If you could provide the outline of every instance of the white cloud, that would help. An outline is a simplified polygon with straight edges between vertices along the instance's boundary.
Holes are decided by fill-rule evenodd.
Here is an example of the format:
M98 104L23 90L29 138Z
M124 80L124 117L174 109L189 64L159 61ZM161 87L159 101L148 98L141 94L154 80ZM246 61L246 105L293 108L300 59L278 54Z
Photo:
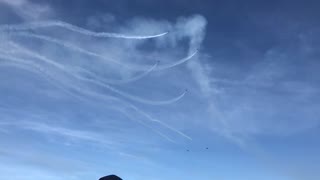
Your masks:
M49 5L45 4L40 4L34 3L28 0L0 0L0 3L6 4L6 5L10 6L15 13L21 18L26 21L33 21L42 19L46 19L50 17L54 14L53 10Z

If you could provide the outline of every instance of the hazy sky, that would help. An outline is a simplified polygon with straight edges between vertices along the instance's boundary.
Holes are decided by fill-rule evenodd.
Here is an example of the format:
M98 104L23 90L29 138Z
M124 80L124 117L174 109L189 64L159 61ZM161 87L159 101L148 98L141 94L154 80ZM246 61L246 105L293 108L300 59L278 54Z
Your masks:
M320 36L320 3L316 1L279 0L275 1L231 0L194 1L182 0L56 0L48 1L26 0L0 0L0 179L23 180L95 180L107 174L117 174L125 180L201 179L206 180L316 180L320 175L319 110L320 66L319 58Z

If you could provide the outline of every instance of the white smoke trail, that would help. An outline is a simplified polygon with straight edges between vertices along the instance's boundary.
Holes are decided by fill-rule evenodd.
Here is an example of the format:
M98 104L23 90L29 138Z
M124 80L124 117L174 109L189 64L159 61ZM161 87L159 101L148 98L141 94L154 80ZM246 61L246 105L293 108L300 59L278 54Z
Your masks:
M108 89L122 96L132 100L135 101L146 104L155 105L162 105L171 104L180 100L184 96L186 92L184 92L178 96L168 100L157 101L153 100L149 100L139 97L126 93L115 88L109 85L93 79L89 79L78 76L74 74L69 71L64 67L56 63L52 60L46 57L31 51L25 51L29 54L35 57L36 58L53 65L66 73L76 78L86 82L90 82L91 83Z
M0 55L0 59L4 59L14 61L12 62L2 62L1 61L0 66L8 66L15 67L37 74L42 75L42 78L46 79L48 83L61 90L72 97L81 101L87 101L87 100L80 96L73 93L69 90L64 87L67 84L71 84L69 83L60 84L62 83L52 76L52 75L45 71L39 66L33 63L29 63L24 61L19 61L21 60L8 56L6 56ZM34 69L30 69L30 67L32 68Z
M163 122L156 119L152 117L148 114L142 111L134 106L129 106L139 113L148 119L153 122L156 122L173 131L177 133L185 138L190 139L188 140L192 140L192 138L191 137L176 129L170 126L165 123L163 123Z
M100 100L107 98L109 100L111 99L122 103L126 106L134 110L138 113L142 115L142 116L146 118L151 122L155 122L168 129L176 133L181 136L190 140L192 140L192 138L180 131L159 120L152 117L148 114L132 104L125 101L123 101L117 98L110 96L106 96L92 92L84 91L82 88L82 93L95 97Z
M51 84L64 92L69 95L78 100L87 102L87 100L78 95L77 95L66 88L65 89L65 85L70 87L74 90L80 92L81 92L81 90L85 89L84 87L78 88L72 83L66 82L64 82L62 78L58 79L53 75L55 74L46 70L48 69L43 68L39 65L34 63L31 61L27 61L23 59L11 56L11 55L0 49L0 52L4 54L1 54L0 55L0 59L4 60L0 62L0 66L11 66L26 70L32 73L39 74L43 78L50 84ZM112 100L116 100L116 98L112 98L114 99L109 99ZM5 54L9 54L7 55L3 55Z
M138 36L121 34L117 33L101 32L96 32L85 29L62 21L46 21L44 22L38 22L21 24L9 25L1 25L0 27L0 31L19 31L36 29L40 28L56 26L59 27L75 32L85 35L90 36L104 38L113 38L134 39L147 39L160 37L166 35L168 32L152 35Z
M110 79L106 80L85 69L81 68L79 68L79 72L82 72L92 77L101 82L109 84L124 84L132 82L137 81L143 78L152 72L157 67L159 63L158 62L151 67L151 68L144 72L136 76L134 76L130 78L122 80L114 80Z
M119 90L107 84L91 79L84 78L80 76L78 76L74 74L69 71L64 67L54 62L54 61L43 56L34 52L27 51L26 49L25 49L29 54L35 57L48 63L53 65L66 73L78 79L83 81L92 83L108 89L122 96L135 101L146 104L155 105L162 105L171 104L181 99L185 94L185 92L178 96L174 98L167 100L158 101L143 99L143 98L132 95Z
M114 59L103 56L94 52L89 51L82 48L69 43L62 40L57 39L47 36L34 34L32 33L19 32L17 33L11 33L10 35L18 36L22 36L32 38L36 38L41 40L50 42L70 49L77 52L103 60L111 62L119 65L124 67L125 68L135 70L144 71L149 68L148 66L138 65L129 64L118 61ZM160 65L156 68L153 70L156 71L169 69L184 63L192 59L198 52L197 48L196 50L192 52L186 57L176 61L173 63L165 65Z
M132 67L127 64L110 58L106 58L106 57L93 52L89 51L64 41L47 36L34 34L32 33L18 32L20 33L13 33L9 35L23 36L26 37L35 38L53 43L64 47L72 50L76 52L84 54L90 56L105 60L122 66L126 68L135 70L136 69Z
M6 61L0 61L0 66L11 66L26 70L27 71L37 74L40 74L42 77L43 78L47 80L47 82L60 89L64 92L68 94L77 99L83 100L82 98L72 93L68 90L60 83L61 81L56 82L56 78L55 78L47 71L40 66L34 63L23 60L19 58L16 58L11 56L0 54L0 59L4 60ZM67 84L71 84L69 83L64 83Z
M132 100L135 101L146 104L155 105L162 105L171 104L180 100L184 96L186 92L184 92L180 95L174 98L167 100L157 101L153 100L149 100L139 97L126 93L115 88L107 84L91 79L84 78L80 76L78 76L70 72L63 67L59 65L56 65L52 63L53 61L41 55L39 55L35 53L33 53L34 56L39 59L51 64L68 74L80 80L94 84L108 89L122 96Z
M172 139L166 135L152 127L143 122L139 120L137 120L133 118L125 112L121 112L125 115L126 115L127 118L133 121L137 122L143 126L149 129L155 133L162 137L168 141L176 144L177 142Z
M157 67L158 63L158 62L149 69L141 74L138 75L127 79L122 80L102 79L102 78L87 70L82 68L67 68L61 64L55 62L55 61L48 58L39 54L13 42L11 42L7 43L11 45L15 48L27 54L45 62L54 66L62 70L70 72L69 71L69 70L73 71L77 71L72 69L78 69L78 72L82 72L96 79L101 82L111 84L123 84L136 81L140 79L141 79L149 74Z
M198 53L198 49L194 50L196 51L190 53L190 55L171 64L163 65L158 67L156 70L163 70L171 68L177 66L190 60Z
M89 100L80 96L76 95L65 88L61 85L50 80L55 80L55 78L50 78L53 76L50 76L51 73L45 70L38 65L34 63L23 60L22 59L0 54L1 59L13 61L15 63L8 63L6 64L2 62L1 61L0 66L3 65L16 66L16 67L24 69L33 73L39 74L45 77L47 80L49 76L49 82L60 89L61 89L68 94L82 101L91 103L90 102ZM155 122L178 134L187 139L191 140L193 139L180 131L170 126L163 122L152 117L132 104L129 103L121 100L112 96L109 96L103 95L89 91L85 90L86 88L83 87L79 88L75 87L73 84L69 83L64 83L64 85L68 86L82 94L88 95L92 97L94 97L99 100L110 101L117 101L134 110L143 116L147 118L150 122ZM161 136L170 141L176 142L167 136L162 134ZM34 70L30 69L30 67L35 69Z
M102 59L106 60L107 58L101 55L86 50L76 46L60 40L45 36L37 35L32 36L45 37L48 39L42 39L45 40L50 41L68 48L78 52L82 53ZM193 139L178 130L177 130L158 120L153 118L133 105L126 103L128 102L122 101L132 108L152 122L156 122L165 127L177 133L187 139L191 140ZM98 98L105 97L101 99L108 100L112 99L114 100L121 101L118 98L97 93L94 92L88 89L89 91L84 90L83 88L79 88L72 84L65 84L70 86L83 94L86 94ZM162 70L170 68L186 62L192 58L196 54L197 54L198 49L193 52L189 52L188 56L174 63L165 65L159 66L155 69L154 65L151 69L154 70ZM130 65L114 60L107 60L118 64L122 64L122 66L137 70L137 69L142 70L146 70L150 66L138 65L140 66L134 65ZM24 34L21 32L16 31L30 30L27 28L23 29L13 29L7 28L1 29L4 26L0 26L0 30L7 31L11 34ZM66 28L70 30L79 32L79 28L72 25L64 28ZM88 30L80 28L80 33L86 34ZM40 25L40 26L34 28L49 27L49 26L44 26ZM53 26L58 26L63 27L63 22L62 25L50 25ZM39 70L44 70L44 73L47 73L44 68ZM91 71L88 71L89 76L90 75ZM87 81L92 83L93 80ZM181 98L182 98L185 93L183 93ZM85 69L82 71L86 73ZM97 76L93 78L98 79ZM25 34L29 34L31 33L23 33ZM95 76L94 72L92 75ZM103 84L105 83L99 82ZM127 94L131 96L133 95ZM94 33L96 32L91 32ZM98 37L100 36L95 36Z
M158 101L144 99L127 93L121 91L108 85L98 82L94 83L96 82L91 80L86 80L88 81L106 88L122 96L135 101L138 102L151 105L165 105L174 103L178 101L183 98L186 93L187 92L184 92L178 96L168 100L164 100Z

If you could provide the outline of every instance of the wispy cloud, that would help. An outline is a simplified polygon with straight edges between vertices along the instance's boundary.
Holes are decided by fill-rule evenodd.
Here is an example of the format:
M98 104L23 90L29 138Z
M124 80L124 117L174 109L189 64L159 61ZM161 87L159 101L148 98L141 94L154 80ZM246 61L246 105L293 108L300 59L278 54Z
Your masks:
M33 96L47 90L47 96L53 92L63 94L47 97L37 96L41 102L53 99L65 96L85 104L99 107L107 112L117 113L124 115L119 121L124 118L131 120L147 130L156 134L170 143L177 143L176 136L192 141L192 138L178 128L174 128L170 123L154 117L146 111L139 108L137 104L156 105L169 105L177 102L186 95L185 87L181 87L177 91L172 88L180 85L172 81L167 81L168 86L164 89L147 90L142 86L137 86L131 90L130 83L145 83L150 86L150 78L164 76L167 69L178 68L188 62L196 61L197 53L204 35L203 32L206 24L204 18L198 15L188 18L181 18L175 23L150 21L135 19L126 26L135 25L138 29L119 28L119 33L96 32L92 30L88 30L71 24L59 21L44 21L38 23L11 25L1 25L1 32L8 46L2 44L1 49L2 68L16 68L30 72L35 76L42 78L54 86L43 89L34 86L25 90L34 92ZM11 119L12 123L22 129L29 130L49 136L54 136L83 141L87 141L115 147L131 143L124 139L131 134L108 133L96 132L71 128L46 122L42 118L35 120L31 115L26 121ZM161 98L176 96L168 100L153 100L140 96L146 93L154 91ZM187 50L178 47L179 42L187 38L191 42ZM155 44L155 49L148 54L148 50L140 47L142 46ZM198 20L201 25L200 30L193 29L185 30L196 25ZM119 87L115 87L113 82L122 82ZM27 2L22 2L13 5L19 7ZM91 123L91 119L80 119L79 122L87 121ZM116 39L98 39L103 36ZM165 86L166 82L161 82L157 80L161 86ZM129 40L117 40L117 38L129 38ZM133 95L138 89L141 95ZM178 51L172 51L172 46L176 47ZM30 115L38 113L30 111ZM141 39L151 39L149 42ZM123 69L122 65L126 67L134 67ZM33 30L32 34L27 31ZM105 54L106 50L110 54ZM51 111L45 107L46 111ZM110 56L112 60L108 61ZM108 129L113 127L105 127Z
M7 5L21 18L24 20L30 21L31 20L36 20L48 18L54 14L53 11L49 5L45 4L35 3L28 0L0 0L0 3Z

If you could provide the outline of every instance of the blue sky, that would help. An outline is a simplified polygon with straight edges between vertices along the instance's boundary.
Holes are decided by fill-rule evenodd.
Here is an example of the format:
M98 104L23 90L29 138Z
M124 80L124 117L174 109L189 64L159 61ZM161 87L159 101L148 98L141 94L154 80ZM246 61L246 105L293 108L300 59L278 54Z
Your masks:
M90 1L62 1L0 0L0 179L27 180L41 179L56 180L92 180L108 174L116 174L127 180L193 179L248 180L313 180L320 176L319 111L320 64L319 59L319 13L320 3L316 1L238 1L234 0L218 1L146 0L128 1L124 0L104 1L100 0Z

